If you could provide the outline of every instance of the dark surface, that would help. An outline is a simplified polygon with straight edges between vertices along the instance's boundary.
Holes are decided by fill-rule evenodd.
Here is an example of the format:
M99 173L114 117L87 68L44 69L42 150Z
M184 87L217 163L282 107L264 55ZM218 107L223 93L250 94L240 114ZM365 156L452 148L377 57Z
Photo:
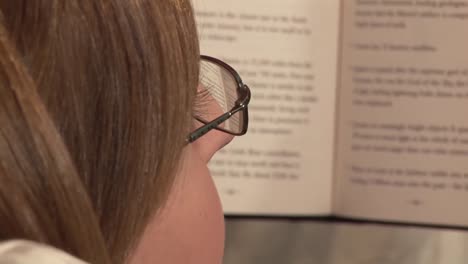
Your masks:
M450 263L448 264L468 263L468 231L450 230L416 227L331 222L306 220L300 221L290 221L282 219L256 219L228 218L226 222L226 247L224 264L281 264L286 263L301 264L310 263L333 264L369 264L373 263L384 264L420 264Z

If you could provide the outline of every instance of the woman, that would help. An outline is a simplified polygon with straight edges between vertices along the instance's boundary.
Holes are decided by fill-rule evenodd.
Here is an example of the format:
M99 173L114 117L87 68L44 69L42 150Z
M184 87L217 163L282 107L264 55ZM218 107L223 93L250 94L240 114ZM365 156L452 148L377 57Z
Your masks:
M7 242L16 239L40 242L65 251L89 263L217 263L221 261L223 246L223 219L219 201L206 165L213 154L232 139L232 135L213 128L232 114L223 116L214 123L207 122L219 115L208 111L214 103L206 87L198 89L200 58L193 13L189 2L184 0L87 0L73 1L51 0L1 0L0 51L0 146L0 239ZM247 121L245 109L249 95L239 78L233 80L242 91L236 95L243 100L235 100L239 130L223 129L234 134L245 134ZM215 60L206 58L226 72L235 75L228 67ZM208 124L193 133L189 132L203 123ZM194 125L193 115L203 122ZM35 244L25 243L34 249ZM208 131L208 135L197 138Z

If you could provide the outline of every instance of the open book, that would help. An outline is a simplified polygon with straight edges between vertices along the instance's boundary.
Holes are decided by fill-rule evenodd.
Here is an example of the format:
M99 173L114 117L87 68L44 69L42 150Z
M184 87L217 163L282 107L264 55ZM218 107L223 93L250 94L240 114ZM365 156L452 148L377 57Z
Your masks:
M468 226L468 96L468 1L289 0L285 1L253 0L196 0L195 5L203 54L220 57L237 69L252 91L249 134L238 138L215 156L210 165L226 214L281 216L335 216L383 221L459 226Z

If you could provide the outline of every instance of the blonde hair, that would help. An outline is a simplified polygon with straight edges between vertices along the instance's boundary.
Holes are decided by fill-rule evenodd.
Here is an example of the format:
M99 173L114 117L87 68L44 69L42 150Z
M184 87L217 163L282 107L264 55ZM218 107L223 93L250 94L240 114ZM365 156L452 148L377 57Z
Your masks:
M174 178L176 168L190 123L192 107L198 81L199 51L192 9L187 0L134 0L130 1L94 0L66 1L58 0L16 1L0 0L2 31L1 36L0 103L9 107L0 110L0 180L0 239L21 238L48 243L72 253L90 263L105 263L109 255L112 263L121 263L125 261L150 218L164 203ZM20 231L6 232L4 223L8 223ZM31 232L20 232L22 228L31 229ZM48 238L57 232L57 239ZM27 188L39 189L29 192ZM16 223L18 217L24 220Z

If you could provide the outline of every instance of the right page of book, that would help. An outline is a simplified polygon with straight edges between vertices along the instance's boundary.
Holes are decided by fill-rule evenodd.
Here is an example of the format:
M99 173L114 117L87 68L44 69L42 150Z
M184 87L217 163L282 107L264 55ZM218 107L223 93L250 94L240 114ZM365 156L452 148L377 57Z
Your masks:
M468 1L430 1L351 0L342 2L342 45L337 138L337 155L335 171L334 212L339 215L388 221L399 221L432 224L455 225L468 225L468 211L466 206L468 195Z

